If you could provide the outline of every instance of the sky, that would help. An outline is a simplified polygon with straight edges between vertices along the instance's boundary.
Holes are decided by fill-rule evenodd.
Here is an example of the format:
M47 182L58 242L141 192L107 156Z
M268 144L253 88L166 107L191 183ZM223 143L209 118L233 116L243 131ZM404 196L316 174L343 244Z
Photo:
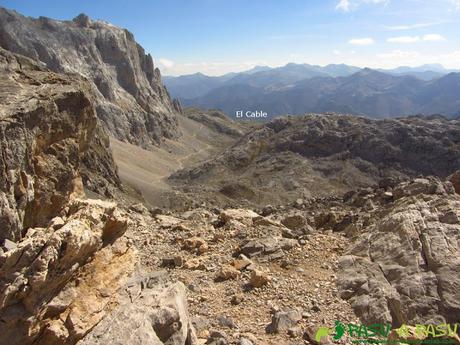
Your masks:
M102 19L127 29L133 33L137 41L153 56L155 64L166 75L179 75L199 72L209 75L218 75L250 69L257 65L280 66L290 62L324 65L332 63L344 63L361 67L380 68L393 68L399 66L416 66L424 64L439 63L447 68L460 69L460 0L109 0L82 0L78 1L48 0L0 0L0 5L31 17L44 16L68 21L82 12L95 19Z

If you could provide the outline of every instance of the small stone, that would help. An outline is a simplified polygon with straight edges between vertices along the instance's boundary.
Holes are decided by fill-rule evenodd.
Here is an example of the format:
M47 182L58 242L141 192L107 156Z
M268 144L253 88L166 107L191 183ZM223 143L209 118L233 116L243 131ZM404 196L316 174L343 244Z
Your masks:
M238 327L234 320L226 316L222 315L220 315L217 319L218 323L220 326L225 327L232 329L238 328Z
M223 265L219 271L218 272L216 278L217 281L223 281L232 279L236 279L240 276L241 272L237 269L234 267L230 265Z
M297 326L297 323L301 320L301 316L299 312L295 310L289 310L277 312L273 315L271 323L267 328L267 333L278 333L285 332L289 329Z
M251 286L256 288L261 287L267 284L271 279L268 274L259 270L255 270L251 272L250 280L250 284Z
M252 342L248 339L243 337L241 338L240 339L238 343L238 345L254 345L253 342Z
M293 338L297 338L302 336L302 331L300 327L290 327L287 332L290 337Z
M205 240L199 237L191 237L193 238L186 239L184 243L183 249L187 250L188 251L194 252L198 254L202 254L206 252L208 250L208 246Z
M273 206L269 205L268 205L264 207L261 212L261 215L264 216L264 217L269 215L273 213L274 211L274 210Z
M312 311L317 312L321 311L320 307L317 305L313 305L311 309Z
M5 239L3 244L3 248L5 251L9 251L17 248L17 244L14 242L8 239Z
M244 296L241 294L235 294L237 295L233 295L231 299L231 304L234 305L238 305L244 301Z
M306 219L303 216L299 215L292 215L284 218L281 222L283 225L292 230L296 230L301 228L307 225Z
M193 258L186 261L183 266L184 268L194 270L205 270L206 268L206 267L200 258Z
M209 337L208 341L211 340L215 340L220 339L225 340L225 344L227 343L226 341L228 337L226 333L222 331L214 330L212 330ZM220 344L219 342L218 344Z
M238 258L239 259L235 259L232 264L237 270L242 270L247 268L248 266L253 265L253 262L244 255L242 254L240 254Z
M311 317L311 314L307 312L303 312L302 315L302 317L303 319L307 319Z
M182 267L185 263L185 259L181 256L176 256L172 259L174 260L174 265L177 267Z

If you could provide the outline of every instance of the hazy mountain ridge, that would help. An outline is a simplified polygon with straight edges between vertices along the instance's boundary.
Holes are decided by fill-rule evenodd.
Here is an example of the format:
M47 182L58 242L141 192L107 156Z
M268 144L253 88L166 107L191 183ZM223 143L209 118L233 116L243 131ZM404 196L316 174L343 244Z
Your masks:
M287 114L302 114L308 112L336 112L375 117L394 117L404 115L441 113L447 116L458 116L460 111L458 104L460 96L455 97L456 84L454 80L458 71L445 69L440 65L433 64L416 67L401 67L386 70L378 69L360 68L343 64L322 66L291 63L281 67L273 68L258 66L252 70L240 73L232 73L216 77L206 76L200 73L177 77L165 77L165 84L173 96L180 98L184 106L196 106L221 109L231 116L235 116L236 110L264 110L271 116ZM434 99L430 104L426 103L427 98ZM443 87L446 83L455 89ZM443 94L447 91L447 96Z
M403 115L423 114L428 115L437 113L452 117L458 116L460 112L460 96L459 89L460 73L450 73L440 78L428 82L409 75L393 75L370 69L363 69L349 76L335 77L323 77L319 76L301 80L283 88L277 88L257 87L246 83L224 86L213 90L201 97L182 101L185 106L189 105L221 109L232 117L239 110L264 110L271 116L286 114L301 114L309 112L335 112L374 117L397 117Z

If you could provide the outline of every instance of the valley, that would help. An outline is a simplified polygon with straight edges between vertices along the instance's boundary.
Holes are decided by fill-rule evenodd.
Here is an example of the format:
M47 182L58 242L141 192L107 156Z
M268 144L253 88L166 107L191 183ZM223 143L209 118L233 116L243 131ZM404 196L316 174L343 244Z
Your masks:
M416 325L460 324L460 120L455 117L458 107L458 72L401 68L385 72L344 65L290 65L276 69L260 66L245 72L213 78L202 75L165 79L153 59L127 29L81 14L70 20L26 17L11 9L0 9L0 344L17 345L291 345L351 344L371 342L398 344L432 342L460 344L459 332L434 337L427 332L417 333ZM281 115L261 121L238 120L213 107L214 103L229 114L236 101L241 109L264 109L263 104ZM346 324L367 329L367 325L383 325L389 334L357 336ZM183 101L187 97L212 101L204 103ZM176 92L185 94L182 102L171 96ZM403 116L423 110L425 115Z

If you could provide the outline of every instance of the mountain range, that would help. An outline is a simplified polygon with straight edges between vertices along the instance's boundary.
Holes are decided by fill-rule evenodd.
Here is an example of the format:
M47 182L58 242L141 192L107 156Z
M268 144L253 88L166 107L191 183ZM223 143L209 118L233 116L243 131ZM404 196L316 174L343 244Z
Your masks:
M165 88L160 71L128 30L81 14L71 20L25 17L13 10L0 10L0 345L199 345L320 344L315 331L340 321L358 327L365 324L414 325L457 325L460 319L460 120L436 116L414 116L382 120L344 114L310 114L303 116L284 116L264 122L234 121L220 111L181 107ZM305 105L328 108L348 105L347 112L381 109L392 113L419 104L429 111L444 105L453 113L457 108L458 72L427 80L340 65L308 71L302 66L291 64L286 70L257 67L244 73L221 76L218 89L229 89L227 96L298 111ZM398 344L415 342L412 334L402 335L393 330L386 341ZM437 338L440 343L459 344L457 333ZM432 342L431 334L417 335L417 343ZM347 334L340 343L351 343L353 338ZM210 78L201 76L203 89Z
M264 66L258 66L251 70L239 73L232 73L216 77L207 76L200 73L177 77L164 77L163 80L172 96L179 98L183 105L220 109L233 117L238 110L262 111L267 112L269 117L285 114L302 114L308 112L337 112L374 117L394 117L403 115L422 114L428 115L437 113L452 117L460 116L460 72L453 70L448 70L437 64L417 67L400 67L389 70L377 70L341 64L322 66L290 63L282 67L272 68Z

